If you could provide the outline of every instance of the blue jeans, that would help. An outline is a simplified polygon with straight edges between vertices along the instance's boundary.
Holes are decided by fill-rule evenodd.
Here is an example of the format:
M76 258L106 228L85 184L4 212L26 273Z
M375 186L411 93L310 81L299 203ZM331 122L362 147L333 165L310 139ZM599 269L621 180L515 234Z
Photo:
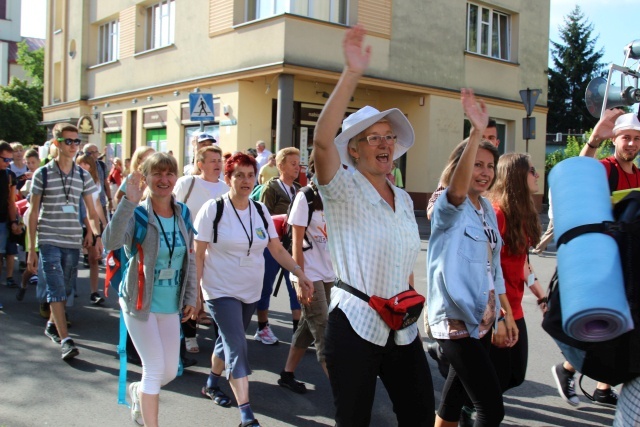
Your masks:
M261 297L257 304L257 310L268 310L275 279L276 279L282 267L278 263L273 257L268 249L265 248L264 253L265 263L263 285ZM300 310L301 306L297 298L297 295L292 285L289 277L289 273L285 271L284 274L284 278L289 296L291 310Z
M46 299L48 303L66 301L73 291L77 277L77 268L80 250L76 248L64 248L55 246L48 244L41 244L39 255L39 268L42 273L42 277L46 286Z

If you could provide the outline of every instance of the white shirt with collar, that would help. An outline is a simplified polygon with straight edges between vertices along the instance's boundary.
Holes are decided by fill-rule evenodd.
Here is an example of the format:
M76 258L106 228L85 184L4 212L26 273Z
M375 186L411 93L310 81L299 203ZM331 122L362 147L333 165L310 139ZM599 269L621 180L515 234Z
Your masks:
M370 296L375 295L384 298L389 298L410 288L408 282L420 249L420 240L411 197L403 190L391 185L395 200L395 211L388 205L368 180L357 170L352 173L340 168L329 184L318 186L323 199L327 225L331 237L328 242L335 274L339 279ZM338 306L345 314L356 333L364 339L381 347L387 343L390 329L375 310L359 298L334 286L332 290L329 312ZM395 344L408 345L417 337L417 326L414 324L395 333Z

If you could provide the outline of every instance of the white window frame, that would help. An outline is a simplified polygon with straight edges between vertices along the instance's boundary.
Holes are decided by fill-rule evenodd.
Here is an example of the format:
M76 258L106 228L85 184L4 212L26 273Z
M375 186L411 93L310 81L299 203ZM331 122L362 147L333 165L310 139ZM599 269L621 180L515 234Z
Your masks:
M146 28L145 37L146 35L145 46L146 50L157 49L174 44L175 24L175 0L163 0L146 8Z
M247 14L247 21L259 20L286 13L294 14L311 18L327 22L346 25L348 21L349 0L247 0L246 6ZM313 12L316 10L318 5L325 5L329 1L329 10L328 17L313 16ZM343 23L340 19L340 10L344 9Z
M97 63L100 64L115 61L119 58L119 20L114 20L99 26L98 33L98 54Z
M466 38L466 51L484 56L506 61L510 61L511 56L510 52L511 48L511 15L494 9L470 2L467 3ZM488 21L482 21L483 11L487 11L489 17ZM476 9L476 23L472 22L472 9ZM500 20L504 20L506 24L504 30L507 34L504 37L503 28L500 24ZM474 33L474 26L476 39L475 44L471 37ZM486 37L483 44L483 33ZM494 21L498 21L498 25L494 25Z

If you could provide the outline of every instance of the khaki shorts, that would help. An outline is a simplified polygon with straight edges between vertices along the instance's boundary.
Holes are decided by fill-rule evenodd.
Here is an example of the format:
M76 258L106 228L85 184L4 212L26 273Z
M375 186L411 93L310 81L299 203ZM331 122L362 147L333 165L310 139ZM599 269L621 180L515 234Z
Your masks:
M319 362L324 362L324 336L327 323L328 313L328 307L330 299L330 295L333 282L327 282L317 281L313 283L314 287L314 291L312 299L308 306L302 305L302 314L299 323L298 328L292 338L292 345L298 348L307 349L315 339L317 357Z

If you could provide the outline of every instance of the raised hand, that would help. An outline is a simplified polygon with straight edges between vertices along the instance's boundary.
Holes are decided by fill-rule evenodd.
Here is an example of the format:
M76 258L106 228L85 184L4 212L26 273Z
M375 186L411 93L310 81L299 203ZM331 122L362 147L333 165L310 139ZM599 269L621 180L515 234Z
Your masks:
M467 117L470 121L474 129L475 129L481 132L485 130L488 124L489 116L485 103L481 100L477 101L476 100L473 90L468 88L461 88L461 100L464 111Z
M139 203L146 187L142 174L138 171L134 171L127 177L126 188L126 198L130 201L135 204Z
M593 133L593 137L599 142L608 139L613 138L614 135L613 130L617 118L626 112L622 110L617 108L606 110L604 114L600 119L594 128Z
M363 50L363 42L366 32L363 26L357 25L349 29L348 29L343 40L343 51L345 60L345 64L349 70L362 74L363 74L369 64L371 53L371 46L366 46Z

